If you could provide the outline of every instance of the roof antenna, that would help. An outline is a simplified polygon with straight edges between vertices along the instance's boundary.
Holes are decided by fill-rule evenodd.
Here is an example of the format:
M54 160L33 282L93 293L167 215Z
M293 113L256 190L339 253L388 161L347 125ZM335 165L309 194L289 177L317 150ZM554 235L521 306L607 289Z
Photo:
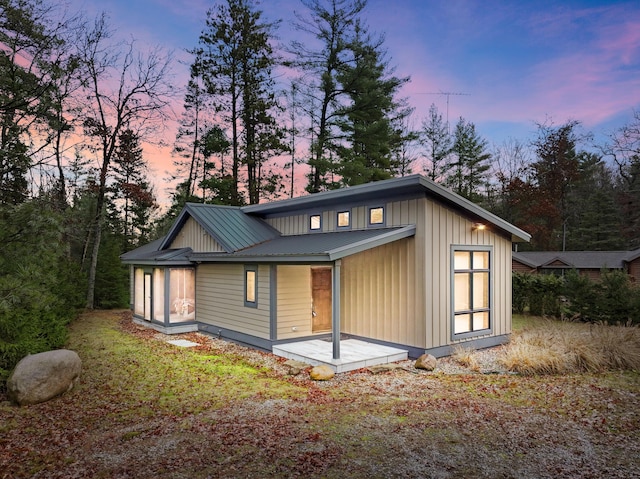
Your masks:
M444 91L440 90L439 92L429 92L423 93L429 95L442 95L446 96L446 120L448 133L450 133L449 122L449 99L451 95L462 96L470 96L469 93Z

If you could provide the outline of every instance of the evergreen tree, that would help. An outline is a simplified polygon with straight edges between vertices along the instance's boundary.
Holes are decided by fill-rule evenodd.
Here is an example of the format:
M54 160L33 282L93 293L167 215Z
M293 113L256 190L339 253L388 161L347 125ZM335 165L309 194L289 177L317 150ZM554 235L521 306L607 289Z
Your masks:
M28 193L28 183L27 176L32 164L31 152L29 148L30 138L38 124L46 124L52 86L50 77L51 65L49 61L57 44L56 32L48 30L50 8L40 0L0 0L0 43L3 47L0 51L0 204L18 204L26 200Z
M570 211L568 202L570 193L580 176L579 168L580 164L576 148L579 138L576 132L578 122L571 121L558 127L539 125L538 137L533 144L537 158L532 164L532 168L537 195L530 209L531 215L537 216L539 222L542 227L534 241L541 250L566 250L567 225Z
M468 199L475 202L480 202L483 198L481 190L486 184L486 178L491 156L487 151L487 142L476 133L474 124L466 121L461 117L456 125L451 152L454 159L451 164L451 172L447 179L447 186L451 187L455 192Z
M356 36L350 46L354 56L353 63L346 63L340 68L336 78L350 99L350 103L337 110L338 124L345 142L337 147L338 158L337 173L342 177L341 184L348 186L386 179L393 176L395 166L392 162L392 153L404 139L394 127L394 122L408 116L409 110L402 109L400 104L394 98L400 87L409 80L389 76L388 67L382 58L383 54L380 49L383 40L373 41L356 21Z
M566 250L594 250L599 251L624 249L626 246L621 231L621 216L615 200L615 186L612 173L599 156L591 153L583 152L578 154L579 166L578 176L574 188L570 191L567 206L569 213L567 220L566 239Z
M125 250L137 243L146 241L148 234L148 224L151 213L157 207L153 193L145 172L147 167L138 136L133 130L126 129L119 136L114 159L114 183L112 189L115 200L121 198L124 202L121 211L123 216L122 229Z
M318 42L316 48L311 48L307 45L316 43L297 40L293 41L290 48L291 52L297 58L290 64L298 67L309 80L306 86L310 100L311 128L310 169L307 191L313 193L335 187L332 175L335 170L334 160L332 155L337 134L336 129L337 110L343 106L346 96L337 76L346 63L354 59L350 47L355 36L356 21L367 4L366 0L302 0L303 5L308 9L309 19L296 13L298 21L296 25L297 30L310 35Z
M423 120L420 141L426 151L426 157L427 161L424 166L424 170L428 178L435 182L442 182L447 176L450 167L448 159L451 152L452 142L449 134L447 125L443 120L442 116L438 111L436 106L433 103L430 107L428 117Z
M202 156L201 138L207 130L207 116L208 112L206 94L202 81L199 64L196 60L190 68L190 78L187 84L183 107L183 112L180 119L173 152L182 159L173 162L177 169L172 179L182 178L186 177L186 186L188 195L194 195L199 171L204 172L205 168L204 164L205 160Z
M235 205L243 204L244 200L239 189L240 175L240 166L245 164L247 177L247 188L250 204L259 202L261 191L261 174L267 152L277 153L283 150L278 140L281 135L273 114L277 106L275 98L272 71L276 61L271 44L273 25L261 22L262 12L249 0L228 0L216 8L207 12L207 29L202 32L198 48L194 50L208 94L212 97L216 110L231 129L230 139L232 160L231 175L234 182L231 203Z

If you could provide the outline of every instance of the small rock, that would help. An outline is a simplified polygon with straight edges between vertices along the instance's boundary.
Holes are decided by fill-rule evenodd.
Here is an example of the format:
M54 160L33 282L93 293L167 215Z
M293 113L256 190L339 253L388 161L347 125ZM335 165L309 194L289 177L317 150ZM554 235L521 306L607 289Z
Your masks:
M417 369L423 369L428 371L432 371L436 368L437 362L436 358L432 355L428 354L422 354L416 361L414 367Z
M306 363L299 361L291 359L282 364L287 367L288 367L289 373L291 375L296 375L300 374L303 370L309 367L310 366Z
M313 367L310 371L310 378L317 381L323 381L332 379L336 375L332 368L326 365L320 365Z
M25 356L16 366L7 381L7 396L13 402L19 405L26 405L35 404L47 401L71 389L81 373L81 361L77 353L73 351L62 349Z

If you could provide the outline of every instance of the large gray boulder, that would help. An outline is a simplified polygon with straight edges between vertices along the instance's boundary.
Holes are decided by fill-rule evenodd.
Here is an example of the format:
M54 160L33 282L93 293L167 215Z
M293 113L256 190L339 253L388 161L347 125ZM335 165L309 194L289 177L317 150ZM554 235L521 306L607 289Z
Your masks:
M16 366L7 381L8 399L19 405L35 404L46 401L71 389L81 373L81 361L77 353L73 351L62 349L35 354L24 357Z

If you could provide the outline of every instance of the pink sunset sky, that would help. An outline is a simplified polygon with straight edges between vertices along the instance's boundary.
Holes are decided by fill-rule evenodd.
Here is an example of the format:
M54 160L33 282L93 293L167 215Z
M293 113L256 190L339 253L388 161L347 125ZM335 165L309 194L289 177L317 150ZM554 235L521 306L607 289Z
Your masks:
M370 0L363 16L372 31L384 35L390 66L395 67L395 75L412 77L401 93L415 109L413 124L418 128L433 102L446 117L448 97L448 121L453 125L460 116L475 124L477 132L493 146L512 139L526 142L535 136L536 122L560 124L575 119L601 143L616 129L630 121L635 110L640 110L640 4L636 1L603 1L417 0ZM69 10L82 10L90 16L106 11L118 36L137 39L139 45L159 45L174 51L176 58L189 62L189 55L184 51L197 45L199 35L205 24L206 13L216 2L200 0L68 0ZM299 0L263 0L257 3L268 21L282 20L277 32L282 42L302 34L294 32L291 23L295 11L303 14L307 11ZM147 149L147 158L158 179L171 169L170 146L163 150ZM186 84L187 66L176 62L174 68L178 90ZM176 131L166 131L164 140L172 145ZM156 185L157 194L163 195L161 183ZM437 93L464 93L451 96Z

